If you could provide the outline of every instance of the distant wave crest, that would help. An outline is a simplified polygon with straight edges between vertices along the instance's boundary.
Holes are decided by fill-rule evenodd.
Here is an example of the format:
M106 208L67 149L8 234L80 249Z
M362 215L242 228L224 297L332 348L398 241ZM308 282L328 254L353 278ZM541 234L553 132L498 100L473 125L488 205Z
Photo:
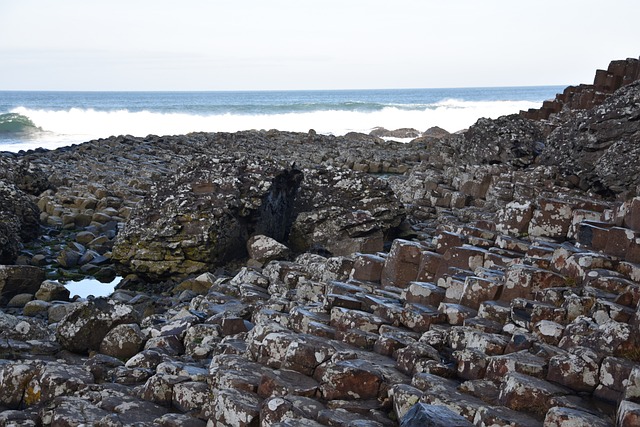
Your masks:
M0 114L0 134L24 134L40 130L28 116L17 113L7 113L3 114Z

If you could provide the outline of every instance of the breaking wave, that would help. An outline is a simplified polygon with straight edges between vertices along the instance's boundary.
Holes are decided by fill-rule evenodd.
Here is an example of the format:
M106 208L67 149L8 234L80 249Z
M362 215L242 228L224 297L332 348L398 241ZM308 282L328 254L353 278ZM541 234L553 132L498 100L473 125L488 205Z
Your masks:
M438 126L452 132L467 128L481 117L494 118L529 108L538 107L539 103L528 101L467 101L456 99L446 99L433 104L423 105L389 105L376 109L325 109L277 111L247 114L235 112L213 113L134 111L123 109L107 111L91 109L74 108L63 110L33 109L22 107L15 108L10 113L0 115L0 132L21 132L40 129L47 132L38 138L41 145L47 148L128 133L135 136L181 134L200 131L209 132L231 132L254 129L274 129L305 132L314 128L318 133L340 135L353 131L367 133L375 127L383 127L391 130L401 128L413 128L423 131L433 126Z
M33 121L28 116L17 113L7 113L3 114L0 114L0 134L24 134L42 130L33 123Z

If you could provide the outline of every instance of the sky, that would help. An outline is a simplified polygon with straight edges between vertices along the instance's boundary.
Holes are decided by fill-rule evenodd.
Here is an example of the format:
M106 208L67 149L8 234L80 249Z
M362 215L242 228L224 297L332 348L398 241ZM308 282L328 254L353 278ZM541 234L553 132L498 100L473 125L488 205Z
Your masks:
M611 60L640 56L640 0L541 0L528 2L509 0L164 0L0 0L0 90L252 90L426 88L591 84L596 68L606 68Z

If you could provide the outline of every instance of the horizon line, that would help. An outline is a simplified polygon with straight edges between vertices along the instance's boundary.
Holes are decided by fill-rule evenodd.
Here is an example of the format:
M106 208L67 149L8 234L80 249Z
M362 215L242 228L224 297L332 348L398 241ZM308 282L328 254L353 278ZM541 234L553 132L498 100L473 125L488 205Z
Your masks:
M239 93L246 92L329 92L352 91L389 91L412 90L449 90L472 89L498 89L521 88L560 87L567 87L573 85L559 84L546 84L542 85L518 85L496 86L468 86L446 87L416 87L394 88L358 88L350 89L346 88L338 89L206 89L202 90L192 89L179 90L167 89L134 90L120 89L104 90L106 89L4 89L0 89L0 92L44 92L61 93L65 92L86 93L191 93L200 93L211 92L225 93L235 92Z

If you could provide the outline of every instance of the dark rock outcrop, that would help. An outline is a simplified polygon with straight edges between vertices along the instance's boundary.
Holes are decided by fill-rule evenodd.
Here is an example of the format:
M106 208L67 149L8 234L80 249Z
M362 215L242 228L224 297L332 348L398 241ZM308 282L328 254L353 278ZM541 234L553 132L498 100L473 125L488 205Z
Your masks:
M581 189L594 191L601 194L606 195L635 191L640 182L640 95L640 82L635 82L620 89L599 106L590 110L573 112L549 135L544 153L541 157L541 163L555 165Z
M404 217L404 209L387 183L367 175L336 168L304 169L304 178L295 202L296 219L293 223L289 240L290 246L295 251L319 250L334 255L348 255L355 252L373 253L382 249L385 239L399 227Z
M447 408L446 406L430 405L422 403L418 403L403 417L400 423L400 427L471 427L473 424L463 417Z
M38 195L51 187L50 183L47 176L43 171L30 161L23 159L16 159L11 156L6 156L0 155L0 179L14 184L19 189L27 194Z
M389 130L381 127L375 127L370 133L371 137L372 136L383 138L398 138L402 139L411 138L417 138L421 136L421 132L415 129L411 128L402 128L393 130Z
M463 134L452 137L451 144L458 149L458 162L468 165L481 164L506 164L520 169L531 165L544 149L544 135L542 126L535 122L522 118L517 115L511 115L493 119L481 118Z
M292 218L293 198L302 178L302 173L281 163L224 157L218 159L204 158L188 165L177 171L175 175L157 183L134 211L124 230L119 233L111 258L119 262L128 270L145 277L156 279L199 273L246 255L246 242L254 232L282 239L286 237Z
M0 179L0 264L10 264L14 263L18 255L22 243L30 240L36 237L39 232L39 210L29 196L12 184Z
M111 256L128 270L153 280L204 272L235 259L246 257L246 242L253 234L262 234L282 242L290 241L294 250L301 251L313 248L341 255L360 250L376 251L382 249L384 234L399 226L403 216L403 208L386 184L373 178L346 170L326 169L294 169L275 161L229 157L216 159L205 158L187 165L168 179L157 183L133 213L124 230L119 234Z
M18 159L10 155L0 155L0 264L11 264L15 262L23 243L27 242L33 239L39 234L40 214L39 210L29 195L37 195L50 187L47 177L37 166L25 159Z

